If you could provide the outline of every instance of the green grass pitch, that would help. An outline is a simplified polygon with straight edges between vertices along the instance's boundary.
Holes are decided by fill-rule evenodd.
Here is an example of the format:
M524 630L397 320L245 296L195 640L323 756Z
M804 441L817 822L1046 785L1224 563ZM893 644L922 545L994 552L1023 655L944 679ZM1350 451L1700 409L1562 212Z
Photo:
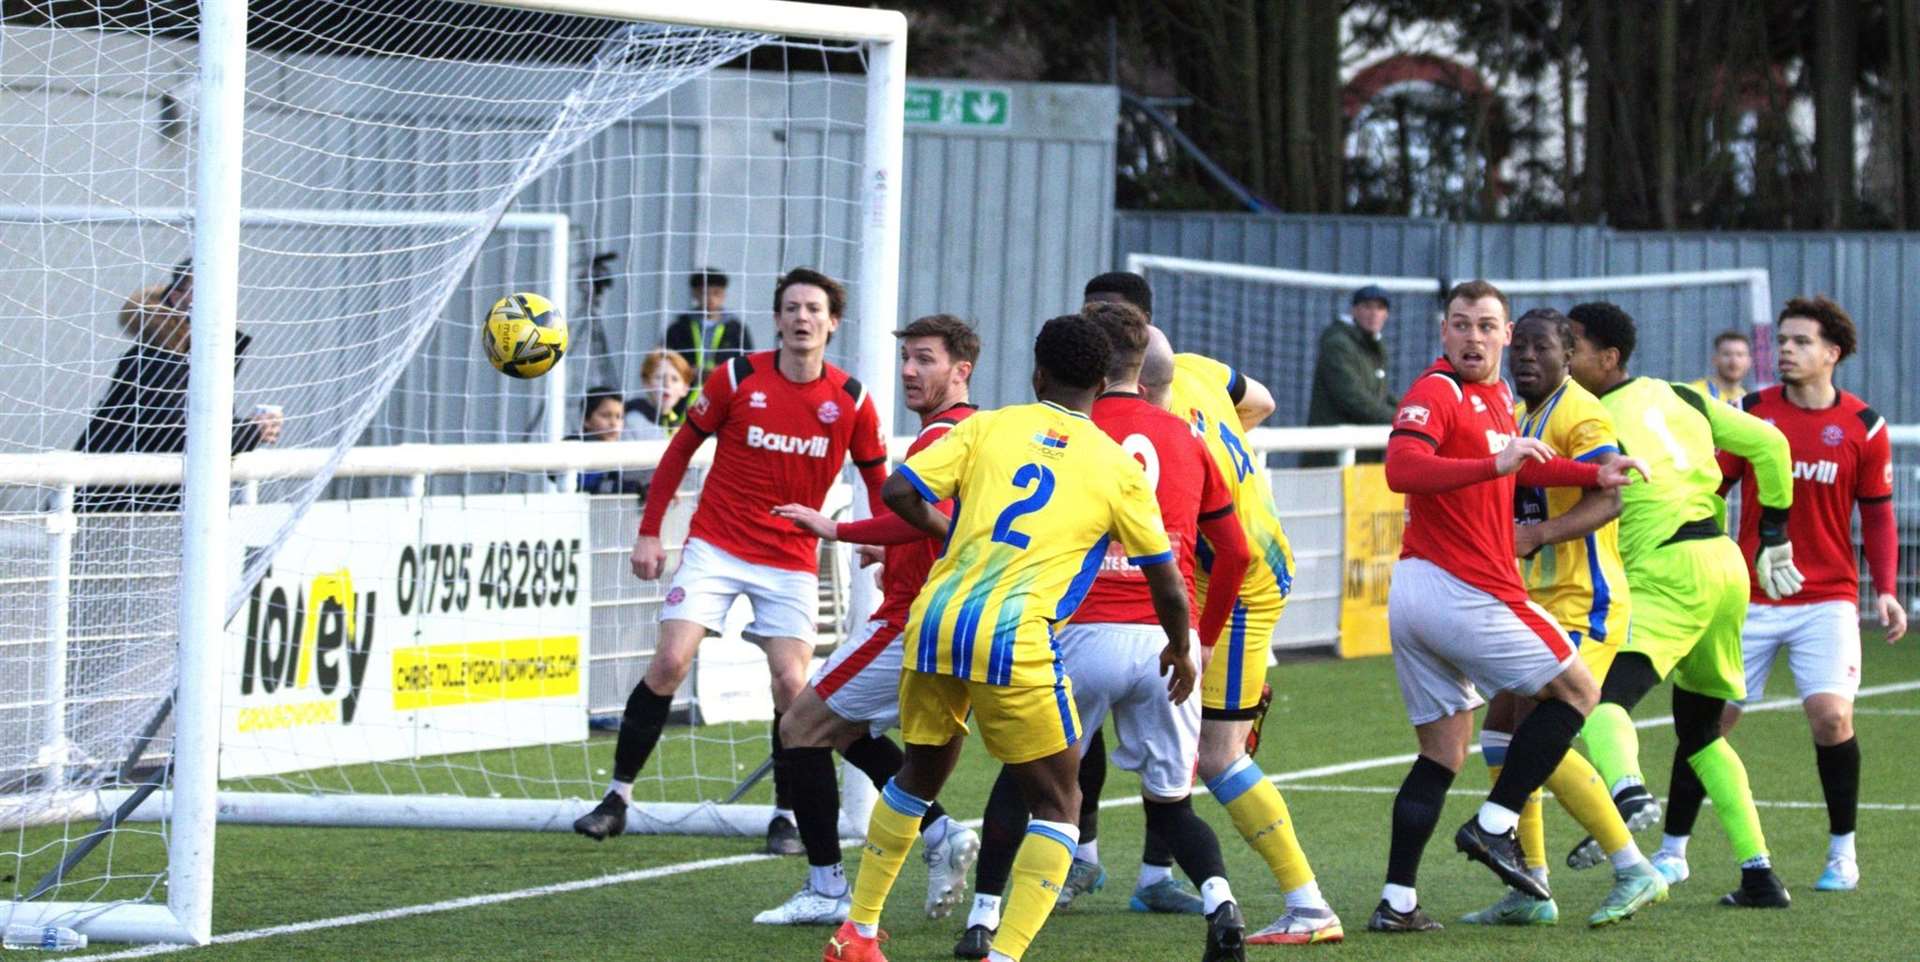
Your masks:
M805 960L818 958L827 930L752 926L751 915L784 900L805 878L802 859L743 859L692 869L685 863L753 854L757 840L626 837L597 845L571 835L234 827L219 830L215 931L248 939L182 953L195 958L283 960L287 958ZM1500 894L1490 873L1451 852L1450 831L1473 811L1487 783L1483 764L1470 757L1427 855L1420 883L1423 903L1447 930L1426 936L1375 936L1362 930L1382 883L1391 795L1407 765L1397 761L1282 784L1320 882L1348 927L1345 945L1300 948L1250 947L1249 958L1281 958L1292 952L1349 959L1502 960L1744 959L1895 959L1916 957L1914 919L1920 918L1920 769L1909 761L1920 739L1920 689L1863 697L1858 724L1865 755L1859 834L1864 881L1855 894L1812 892L1825 852L1826 820L1805 723L1797 707L1750 714L1733 738L1751 773L1775 863L1796 898L1790 911L1732 911L1713 904L1738 878L1712 810L1703 813L1691 852L1694 875L1668 902L1612 929L1588 930L1581 921L1607 891L1605 870L1553 873L1564 922L1552 929L1487 930L1450 923ZM1272 670L1277 697L1258 762L1271 774L1406 755L1414 750L1388 660L1290 662ZM1037 960L1160 960L1198 957L1205 925L1197 918L1147 917L1126 910L1143 825L1137 806L1122 803L1103 811L1099 847L1112 876L1107 889L1054 916L1027 957ZM924 872L911 858L884 920L891 960L947 960L962 918L928 921L919 911ZM390 919L260 936L260 929L645 870L655 877ZM1220 835L1250 925L1263 926L1284 904L1271 878L1210 798L1195 803ZM975 742L942 801L959 817L977 817L994 769ZM1869 687L1920 681L1920 648L1886 646L1869 634L1865 676ZM1673 744L1670 729L1642 730L1643 764L1662 795ZM1580 832L1549 802L1549 844L1555 865ZM1106 795L1121 800L1138 792L1132 775L1114 769ZM1650 694L1639 715L1666 714L1665 688ZM1781 664L1771 695L1787 693L1790 682ZM1656 829L1639 836L1648 852L1659 843ZM612 740L601 738L589 750L611 756ZM118 855L136 866L146 860L131 847Z

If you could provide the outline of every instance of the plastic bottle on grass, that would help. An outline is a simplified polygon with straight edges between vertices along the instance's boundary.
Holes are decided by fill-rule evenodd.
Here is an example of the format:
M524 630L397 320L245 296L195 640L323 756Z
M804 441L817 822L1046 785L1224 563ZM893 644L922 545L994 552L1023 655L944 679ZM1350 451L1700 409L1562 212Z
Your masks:
M71 928L54 925L10 924L5 927L4 938L0 942L8 950L35 950L60 951L84 948L88 943L88 938Z

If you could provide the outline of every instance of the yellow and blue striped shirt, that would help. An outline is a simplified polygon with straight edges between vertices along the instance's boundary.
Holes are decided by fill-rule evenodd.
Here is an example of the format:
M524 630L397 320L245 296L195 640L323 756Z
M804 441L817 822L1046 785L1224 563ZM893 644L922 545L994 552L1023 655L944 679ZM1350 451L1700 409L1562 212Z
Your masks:
M1293 560L1290 546L1275 509L1269 477L1252 456L1231 396L1231 387L1238 374L1228 365L1198 354L1176 354L1168 409L1188 422L1206 446L1233 491L1236 514L1241 521L1253 560L1242 584L1241 595L1252 608L1254 599L1277 600L1291 591ZM1210 554L1203 540L1199 546L1198 585L1203 606L1205 595L1204 572L1210 565Z
M1532 557L1520 560L1521 574L1532 599L1551 614L1577 643L1587 638L1617 643L1626 641L1631 605L1619 545L1619 525L1616 519L1581 538L1541 547ZM1521 435L1544 441L1562 456L1587 462L1621 450L1614 424L1606 407L1591 393L1569 377L1532 411L1524 402L1515 411ZM1564 514L1585 494L1581 488L1531 488L1522 486L1516 490L1516 518L1522 524L1535 523Z
M910 458L899 470L930 503L955 498L954 517L947 542L915 601L903 632L907 667L1002 686L1052 686L1060 679L1052 626L1072 616L1098 572L1111 537L1117 537L1134 565L1150 565L1174 560L1155 497L1139 463L1084 415L1051 403L1034 403L974 414L955 427L943 440Z

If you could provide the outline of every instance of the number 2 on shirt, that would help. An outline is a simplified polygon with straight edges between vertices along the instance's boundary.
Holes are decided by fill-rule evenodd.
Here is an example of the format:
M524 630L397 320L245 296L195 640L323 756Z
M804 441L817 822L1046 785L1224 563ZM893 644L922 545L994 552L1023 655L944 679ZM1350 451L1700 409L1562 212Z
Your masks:
M1039 510L1047 504L1055 490L1055 476L1048 467L1028 462L1017 469L1012 480L1014 486L1023 490L1037 482L1037 487L1025 497L1008 505L1001 513L995 523L991 540L1023 550L1031 543L1028 535L1013 530L1013 524L1025 515Z

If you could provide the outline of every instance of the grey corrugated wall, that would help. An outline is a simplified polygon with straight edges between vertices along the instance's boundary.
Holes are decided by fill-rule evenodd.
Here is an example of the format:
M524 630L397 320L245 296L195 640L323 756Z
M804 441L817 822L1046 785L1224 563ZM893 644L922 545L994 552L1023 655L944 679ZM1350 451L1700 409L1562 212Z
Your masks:
M1114 265L1123 266L1128 253L1153 253L1330 272L1460 279L1477 276L1521 279L1757 267L1769 270L1774 305L1795 294L1825 293L1847 306L1862 329L1862 353L1842 366L1838 380L1898 423L1920 422L1920 393L1902 384L1902 373L1920 369L1920 285L1920 233L1748 233L1624 232L1583 225L1451 224L1432 220L1195 212L1120 212L1115 221ZM1637 368L1646 373L1685 380L1703 376L1711 334L1746 320L1731 291L1719 290L1619 297L1648 330ZM1424 302L1399 309L1389 335L1399 384L1415 372L1402 369L1433 353L1432 329L1412 321L1433 307ZM1305 309L1311 316L1294 325L1262 331L1249 340L1275 344L1275 354L1310 354L1310 337L1340 305L1324 298ZM1277 380L1298 379L1301 371L1276 369ZM1224 340L1248 340L1247 334L1210 334Z

